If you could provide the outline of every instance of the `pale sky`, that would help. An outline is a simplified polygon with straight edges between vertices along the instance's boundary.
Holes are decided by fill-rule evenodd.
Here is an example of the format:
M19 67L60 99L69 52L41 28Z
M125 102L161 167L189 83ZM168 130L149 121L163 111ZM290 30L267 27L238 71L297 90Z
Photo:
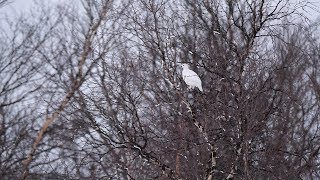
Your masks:
M28 10L32 5L34 3L33 0L9 0L12 2L7 5L3 7L2 7L1 11L2 13L5 12L16 13L26 10Z
M68 2L73 1L73 3L78 3L81 1L79 0L8 0L12 2L5 6L0 9L0 25L2 24L3 26L3 23L1 23L1 19L3 18L5 13L7 13L9 18L12 17L12 18L17 17L25 12L30 11L32 6L34 6L36 1L37 2L45 2L46 5L54 4L60 2ZM319 22L320 20L320 0L308 0L315 6L311 8L309 7L308 7L304 9L304 15L312 21L316 21L317 18ZM290 2L293 2L298 0L290 0Z
M21 12L28 10L34 4L33 0L10 0L11 2L10 4L3 7L2 7L0 11L1 13L2 14L6 12L15 14ZM311 8L307 8L308 13L305 15L312 20L314 20L320 16L320 0L309 0L316 6L313 11ZM45 1L49 3L56 3L64 0L34 0L37 1ZM73 1L71 0L66 0L63 2L69 1ZM294 0L289 0L292 1L296 1ZM79 1L81 0L77 0Z
M24 11L29 11L32 6L35 5L35 2L39 2L44 1L46 5L54 4L55 3L62 2L64 1L62 0L8 0L12 2L1 8L0 13L1 11L1 15L3 15L3 13L9 13L13 15L18 15ZM73 1L75 0L65 0L64 2ZM77 0L79 1L81 0Z

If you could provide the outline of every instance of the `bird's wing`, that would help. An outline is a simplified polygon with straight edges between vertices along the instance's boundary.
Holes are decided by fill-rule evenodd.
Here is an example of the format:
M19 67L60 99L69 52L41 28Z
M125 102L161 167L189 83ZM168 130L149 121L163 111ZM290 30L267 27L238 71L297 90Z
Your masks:
M184 69L182 72L182 74L183 78L192 77L198 77L198 75L193 71L189 69Z
M197 74L193 71L188 69L184 69L182 72L182 74L183 78L187 85L193 87L198 87L202 92L202 84L201 80Z

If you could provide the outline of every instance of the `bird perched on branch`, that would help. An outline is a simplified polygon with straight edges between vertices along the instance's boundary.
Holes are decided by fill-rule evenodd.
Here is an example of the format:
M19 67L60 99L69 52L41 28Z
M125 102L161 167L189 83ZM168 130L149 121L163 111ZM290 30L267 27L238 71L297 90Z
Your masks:
M202 92L203 92L201 79L199 77L195 72L189 69L189 65L187 64L181 64L182 68L183 68L182 73L183 81L184 79L185 83L190 87L188 88L194 89L192 88L196 87Z

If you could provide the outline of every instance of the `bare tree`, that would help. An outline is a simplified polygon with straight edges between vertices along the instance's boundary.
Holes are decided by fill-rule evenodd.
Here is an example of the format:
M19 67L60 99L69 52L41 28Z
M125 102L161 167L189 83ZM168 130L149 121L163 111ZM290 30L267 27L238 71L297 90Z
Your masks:
M98 62L107 55L108 51L112 46L115 38L111 31L109 33L104 27L106 24L111 25L115 23L117 18L113 9L116 7L112 1L103 1L99 2L83 1L82 6L85 12L83 19L75 13L71 12L72 9L66 9L67 13L71 13L61 20L71 24L63 24L57 27L56 33L61 33L73 38L68 42L61 34L51 37L50 43L62 43L61 45L52 47L52 49L43 49L40 53L42 57L50 67L43 71L45 77L47 77L47 81L45 84L45 90L41 93L51 99L46 108L47 113L45 121L40 130L29 154L24 162L24 169L23 180L29 176L29 169L30 163L32 170L31 177L37 177L38 171L36 167L41 163L49 164L49 168L42 168L41 171L44 171L51 176L56 176L56 174L64 174L68 175L77 174L81 177L79 172L75 172L73 168L65 168L64 173L56 169L57 163L61 161L60 157L54 154L58 152L69 158L70 162L65 162L65 166L74 165L72 161L79 156L77 153L74 157L72 151L67 151L68 147L60 143L67 140L71 143L76 139L74 134L69 134L73 137L67 137L68 130L74 130L66 125L61 127L61 122L56 125L52 125L55 120L67 114L66 110L79 89L85 82L87 77L95 67ZM43 155L52 160L47 163L42 156L33 161L33 156L38 152L38 147L51 150ZM108 44L101 45L100 37L105 39ZM61 132L57 132L57 126L61 128ZM52 136L44 136L47 134L52 134ZM72 148L73 152L78 149ZM86 21L81 24L81 20ZM50 125L54 127L49 128Z
M109 177L136 178L190 179L235 178L252 179L266 177L285 178L297 176L304 177L303 173L293 173L295 166L286 161L288 154L295 154L297 150L277 146L285 144L291 146L287 141L288 137L284 138L283 133L296 137L298 132L293 129L293 117L283 117L294 103L288 100L297 92L290 92L286 89L296 85L294 78L284 87L286 67L282 62L291 63L282 56L289 56L296 60L298 55L279 51L278 43L291 41L279 34L276 25L281 19L295 14L297 9L285 9L287 1L279 1L273 6L264 2L228 2L224 4L210 4L203 2L186 2L185 5L190 11L176 19L171 18L177 14L174 6L181 8L183 4L170 4L170 2L140 1L129 5L129 10L125 15L124 20L127 24L122 32L133 36L126 45L120 46L118 53L114 54L111 62L102 61L98 72L92 75L95 92L89 95L85 90L79 97L76 107L83 107L81 117L86 117L85 121L94 131L99 138L92 135L87 141L96 151L91 159L108 159L95 166L108 168L104 171ZM205 94L201 95L197 92L186 92L186 87L178 77L177 62L187 62L197 67L205 85ZM298 76L304 73L303 67L308 64L301 61L301 66L295 65L290 72ZM302 44L289 43L288 48L300 47ZM280 162L287 163L287 169L277 166ZM290 24L284 26L290 29L294 29ZM218 10L223 7L227 7L224 12ZM304 153L309 150L305 149L299 152ZM268 157L277 153L277 157ZM308 133L314 134L315 130ZM283 55L274 56L278 53Z
M11 2L8 0L0 0L0 8L8 4L9 3Z
M131 1L95 1L87 0L76 6L68 5L58 6L35 22L25 23L21 20L12 32L27 32L27 37L14 33L3 40L5 45L11 47L9 51L2 48L0 75L3 80L0 93L1 143L1 175L7 179L19 177L33 179L39 178L78 179L274 179L319 178L319 86L319 41L317 24L305 25L300 9L309 6L308 2L302 1L295 4L288 0L260 1L169 1L143 0ZM179 63L188 63L199 75L202 81L204 92L189 89L180 76ZM20 165L24 159L24 168Z

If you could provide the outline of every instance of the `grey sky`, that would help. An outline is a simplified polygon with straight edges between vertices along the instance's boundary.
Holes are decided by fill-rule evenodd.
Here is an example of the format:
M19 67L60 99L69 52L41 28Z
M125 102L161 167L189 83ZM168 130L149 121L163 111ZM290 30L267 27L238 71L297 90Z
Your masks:
M14 13L14 14L18 13L18 14L24 11L28 11L34 4L34 0L17 0L11 0L11 3L8 5L4 7L3 6L0 12L2 13L0 14L7 13ZM306 16L312 20L314 20L318 17L320 16L320 0L310 0L315 7L313 8L308 8L305 10L309 13L306 13ZM41 1L46 1L46 4L52 3L56 3L62 0L35 0L36 1L40 2ZM292 1L297 1L295 0L289 0ZM65 0L64 2L66 2Z

